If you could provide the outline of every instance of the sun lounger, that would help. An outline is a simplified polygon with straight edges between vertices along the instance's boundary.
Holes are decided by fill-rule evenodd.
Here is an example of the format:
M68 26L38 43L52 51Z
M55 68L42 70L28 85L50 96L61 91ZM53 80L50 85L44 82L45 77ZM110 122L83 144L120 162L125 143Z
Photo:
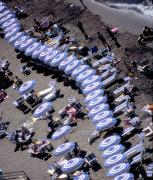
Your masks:
M143 158L142 156L142 152L133 158L131 163L129 164L132 165L136 163L141 162L142 162Z
M127 135L135 130L135 127L131 126L133 127L124 128L126 129L123 130L122 137Z
M128 100L125 100L124 102L119 105L115 107L114 112L114 114L117 114L122 112L125 107L127 107L128 103Z
M153 129L151 124L150 126L149 126L142 130L145 134L146 137L152 136L153 134Z
M114 100L115 104L119 104L123 102L124 101L129 100L131 98L127 95L124 95L122 94Z

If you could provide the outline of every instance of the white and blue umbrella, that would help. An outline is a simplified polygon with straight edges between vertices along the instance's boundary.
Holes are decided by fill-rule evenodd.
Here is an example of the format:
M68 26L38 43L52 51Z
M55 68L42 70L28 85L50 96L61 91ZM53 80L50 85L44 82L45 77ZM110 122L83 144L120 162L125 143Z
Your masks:
M53 50L55 51L51 51L45 58L44 56L43 62L46 64L50 64L50 63L54 57L56 57L60 52L57 50Z
M102 80L102 77L97 75L94 75L88 78L82 82L81 86L84 88L90 84L96 82L98 82Z
M61 138L62 137L63 137L68 134L71 130L71 126L64 126L60 128L54 132L52 136L52 140L57 140Z
M90 176L86 173L82 173L81 175L74 177L74 180L90 180Z
M101 131L103 131L114 126L117 122L118 121L114 118L107 118L105 119L104 119L98 122L95 126L96 130Z
M8 8L4 5L2 6L0 6L0 13L7 9Z
M18 91L18 92L22 95L28 92L33 89L36 84L36 81L35 80L32 80L28 81L21 85L21 86Z
M102 103L106 103L107 101L107 97L105 96L99 96L95 98L88 102L87 107L89 110L90 110L96 106L102 104Z
M10 20L11 19L13 19L15 17L14 14L9 14L4 17L2 19L1 17L0 24L2 24Z
M121 163L117 165L112 167L112 169L111 167L107 174L107 176L108 176L112 177L117 176L123 173L128 171L130 168L130 164L128 163Z
M13 28L11 31L10 31L6 33L4 37L6 40L10 38L16 34L16 33L20 31L20 28L18 27Z
M75 147L75 143L73 142L68 142L63 144L62 144L57 147L53 152L54 156L57 156L64 155L72 151Z
M40 61L44 60L44 58L54 50L51 46L50 48L45 48L40 54L38 58L40 59L38 60L42 60Z
M27 47L28 47L36 42L36 39L32 38L28 38L30 39L27 39L17 48L21 51L25 51Z
M56 67L64 60L62 59L66 59L68 55L66 54L68 53L64 52L62 53L61 53L57 55L51 60L50 65L52 67Z
M24 36L25 33L23 32L19 32L17 33L12 37L8 40L8 43L13 43L19 38L23 36Z
M91 121L93 122L91 123L95 123L93 124L97 123L106 118L112 118L113 116L113 115L112 111L103 111L99 113L94 116Z
M64 164L61 169L62 169L62 172L65 173L70 173L75 171L81 168L84 162L84 159L80 158L74 158L70 160L65 163Z
M6 3L0 2L0 6L4 6L5 4Z
M90 84L86 86L83 90L83 94L87 95L95 90L99 89L103 87L103 83L101 81L97 81L97 82L90 83Z
M67 65L71 63L71 62L76 60L76 57L73 55L72 55L68 57L61 62L58 67L60 70L66 70L64 69L68 66Z
M96 90L90 93L85 97L84 102L87 104L88 103L93 99L99 96L103 96L104 94L104 90L100 89L99 89L97 90Z
M35 49L40 46L40 43L36 42L28 46L25 50L25 55L27 56L31 56Z
M102 111L106 111L109 110L109 105L105 103L101 103L103 104L100 104L96 106L89 111L88 116L91 118L97 114Z
M42 45L42 44L36 48L32 54L32 58L35 59L37 59L43 50L47 48L47 46L46 45Z
M7 10L3 11L0 15L0 19L1 19L7 15L11 13L10 10Z
M112 168L111 167L123 162L125 162L127 158L126 157L124 154L117 154L115 155L114 155L110 157L107 159L106 160L104 163L104 167L108 168Z
M4 33L6 33L12 30L12 29L17 27L17 28L21 29L20 25L17 23L13 23L12 25L4 29Z
M134 180L135 179L133 174L131 173L125 173L121 174L115 177L114 180Z
M101 156L102 158L106 159L116 154L122 153L125 149L125 147L123 145L119 144L117 145L111 146L105 150L103 152Z
M53 107L51 102L46 102L42 104L34 111L33 116L37 118L41 117L42 116L48 112L48 111L52 110Z
M67 66L64 71L66 75L67 74L70 75L73 71L74 69L82 65L82 62L80 60L76 60L74 61L73 61L67 65Z
M15 23L19 24L19 23L18 19L14 18L13 18L11 19L10 19L6 22L3 23L1 27L3 29L4 29L10 26Z
M72 78L76 79L79 74L85 71L90 69L90 66L86 65L81 65L83 66L80 66L75 69L74 70L71 75Z
M110 136L103 140L102 141L99 145L99 150L102 151L103 151L112 146L120 143L121 141L121 137L117 135L112 135L114 136Z
M89 77L91 77L91 76L96 74L96 71L94 70L89 69L91 70L87 70L78 75L78 77L76 79L77 82L81 83L86 79Z
M13 44L14 49L18 49L19 46L28 38L30 37L26 35L25 35L23 36L22 36L18 38L17 39Z

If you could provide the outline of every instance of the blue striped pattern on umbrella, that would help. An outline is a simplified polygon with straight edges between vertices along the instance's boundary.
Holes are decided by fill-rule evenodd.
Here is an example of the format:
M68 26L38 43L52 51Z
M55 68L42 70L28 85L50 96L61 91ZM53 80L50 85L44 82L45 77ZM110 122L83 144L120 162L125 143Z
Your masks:
M18 33L14 35L16 36L11 37L8 41L8 43L13 43L19 38L24 35L24 32L18 32Z
M60 52L57 50L53 50L55 51L51 51L46 57L44 57L43 61L45 64L49 64L52 59L57 56Z
M96 74L95 70L90 70L92 69L88 70L85 71L80 74L79 75L76 79L76 81L81 83L82 82L89 77L91 77L91 76Z
M69 143L62 144L57 147L54 151L53 154L56 156L58 156L66 154L72 151L75 147L75 143L71 142L67 142Z
M5 6L0 6L0 12L4 11L4 10L8 8L4 5Z
M105 119L104 119L98 122L95 126L96 130L102 131L112 127L113 126L117 123L117 120L114 118L107 118Z
M67 58L67 53L63 52L64 53L61 53L54 57L50 63L50 64L52 67L56 67L60 64L63 59Z
M28 92L33 89L36 84L36 81L35 80L31 80L29 81L28 81L21 85L21 86L18 91L19 93L23 95L24 94Z
M81 158L74 158L70 160L65 163L62 167L62 171L65 173L70 173L75 171L79 169L80 167L81 169L82 164L83 166L84 160Z
M74 180L90 180L90 176L87 174L84 173L78 176L74 177Z
M83 65L78 67L72 72L71 77L73 78L77 78L78 75L84 71L88 70L91 68L87 65Z
M66 69L63 71L67 74L71 74L75 68L76 68L82 65L82 64L80 60L77 60L73 61L67 65Z
M15 18L13 18L9 20L8 21L3 23L1 27L4 29L8 27L14 23L18 23L18 20Z
M90 83L90 84L86 86L83 90L83 93L86 95L90 93L95 90L102 88L103 84L102 82L98 81L96 82Z
M14 28L10 31L6 33L4 37L5 39L9 39L10 38L18 32L19 32L20 28L18 27L16 27Z
M99 145L99 150L101 151L105 150L111 146L116 145L114 144L119 144L121 141L121 137L117 135L112 135L114 136L111 136L103 140Z
M30 39L26 39L18 48L20 51L24 51L24 50L35 42L37 41L33 38L28 38Z
M37 47L40 46L40 45L41 44L36 42L28 46L25 50L25 55L28 56L32 55L32 54Z
M44 115L46 113L52 109L52 103L50 102L46 102L42 104L35 110L34 114L33 112L34 117L39 118L39 117Z
M42 43L40 46L36 48L32 54L32 57L33 59L37 59L42 51L46 48L48 47L46 45L42 45Z
M108 176L112 177L117 176L123 173L128 171L130 167L130 164L128 163L121 163L117 165L112 167L108 172L107 176Z
M4 10L0 15L0 19L1 19L7 15L11 13L10 10Z
M0 6L6 5L2 2L0 2Z
M113 117L113 113L110 111L103 111L95 115L92 119L92 123L97 123L102 120L106 118L112 118Z
M114 180L134 180L134 175L130 173L124 173L120 175L115 177Z
M89 111L88 116L91 118L95 115L102 111L106 111L109 110L109 105L104 103L100 104L96 106Z
M101 89L97 89L99 90L96 90L88 94L84 100L85 103L88 103L89 102L93 99L99 96L103 96L104 92L105 91Z
M0 24L2 24L8 21L13 18L14 18L14 14L9 14L7 15L0 20Z
M17 27L21 29L20 25L17 23L13 23L13 24L6 28L5 27L4 33L6 33L10 31L14 28Z
M104 163L104 167L109 168L123 162L127 159L125 155L123 154L117 154L112 156L107 159L106 160Z
M101 158L105 158L105 159L110 157L111 156L116 154L121 153L125 150L125 147L123 145L119 144L117 145L115 145L110 147L104 151L103 152L101 156L103 157Z
M98 82L102 80L102 77L100 76L94 75L88 78L82 82L81 86L84 88L91 83Z
M17 39L14 43L13 47L16 49L28 38L30 37L28 36L21 36L21 37Z
M70 126L64 126L60 128L54 132L52 136L52 140L57 140L64 136L70 132L71 128Z
M74 55L72 55L68 57L61 62L58 67L60 70L64 70L68 64L77 59L76 58Z
M107 97L105 96L99 96L95 98L88 102L90 103L87 104L87 108L90 109L94 108L94 107L103 103L106 103L107 101Z
M51 48L47 48L42 51L39 56L40 61L41 60L45 60L43 59L54 50L52 47Z

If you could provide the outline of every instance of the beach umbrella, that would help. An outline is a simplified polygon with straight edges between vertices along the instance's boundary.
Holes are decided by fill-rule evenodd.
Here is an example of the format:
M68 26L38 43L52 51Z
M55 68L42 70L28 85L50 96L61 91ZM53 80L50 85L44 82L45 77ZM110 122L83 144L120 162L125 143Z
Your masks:
M74 70L71 75L72 78L76 79L79 74L85 71L90 69L90 66L86 65L81 65L83 66L80 66L75 69Z
M99 113L94 116L91 121L93 122L91 123L95 123L93 124L97 123L106 118L112 118L113 116L113 115L112 111L103 111Z
M3 5L1 6L0 7L0 13L1 13L8 8L4 5Z
M100 104L94 107L89 111L88 116L91 118L97 114L102 111L106 111L109 110L109 105L105 103L101 103L103 104Z
M81 168L84 162L84 159L80 158L74 158L70 160L65 163L64 164L61 168L63 173L71 173L75 171L76 171Z
M62 137L63 137L68 134L71 130L71 126L64 126L60 128L54 132L52 136L52 140L57 140L61 138Z
M83 81L81 85L82 87L83 88L84 88L90 84L93 83L98 82L102 80L102 77L97 75L94 75L90 77Z
M28 81L22 84L18 91L21 95L22 95L28 92L33 89L36 84L36 81L35 80L31 80L29 81Z
M6 33L4 37L6 40L10 38L16 34L16 33L20 31L20 28L18 27L13 28L11 31L10 31Z
M18 48L25 40L29 38L29 36L25 35L23 36L21 36L18 38L16 40L13 44L14 49L18 49Z
M97 82L90 83L90 84L86 86L83 90L83 94L87 95L88 94L94 91L95 90L99 89L103 87L103 83L101 81L97 81Z
M74 177L74 180L90 180L90 176L86 173L82 173L81 175L77 176Z
M11 12L11 11L6 9L6 10L3 11L0 15L0 19L1 19L7 15L12 13Z
M66 154L72 151L75 147L75 143L73 142L68 142L63 144L62 144L57 147L53 152L54 156L58 156Z
M55 51L51 51L46 57L44 57L43 61L45 64L49 64L53 58L57 56L60 52L57 50L53 50Z
M87 107L89 110L90 110L96 106L102 104L102 103L106 103L107 101L107 97L105 96L99 96L95 98L88 102Z
M27 47L28 47L35 43L36 41L36 39L32 38L28 38L30 39L27 39L17 48L21 51L25 51Z
M10 20L11 19L13 19L15 17L14 14L9 14L4 17L0 19L0 24L2 24Z
M46 45L42 45L42 44L36 48L32 54L32 57L33 59L37 59L41 53L43 51L48 47Z
M128 171L130 167L130 164L128 163L121 163L117 165L112 167L112 169L111 167L107 174L107 176L108 176L112 177L117 176L123 173Z
M100 89L98 89L90 93L85 97L84 101L86 104L92 100L93 99L99 96L103 96L104 94L104 90Z
M2 29L4 29L10 26L15 23L19 24L19 22L17 18L13 18L9 19L6 23L5 21L1 26Z
M6 3L0 2L0 6L4 6L5 4Z
M50 102L46 102L42 104L34 111L33 116L36 118L38 118L42 116L46 113L52 109L52 103Z
M38 60L42 60L40 61L44 60L44 58L54 50L51 46L50 48L45 48L40 54L38 58L40 59Z
M70 75L73 71L74 69L82 65L82 62L80 60L76 60L74 61L73 61L67 65L67 66L64 71L66 75L67 74Z
M112 135L114 136L110 136L103 140L102 141L99 145L99 150L102 151L103 151L112 146L120 143L121 141L121 137L117 135Z
M23 36L24 36L25 33L23 32L19 32L17 33L8 40L8 43L13 43L19 38Z
M61 70L66 70L64 69L68 66L67 65L71 63L71 62L76 60L76 57L73 55L71 55L65 59L59 64L58 68Z
M91 76L96 74L96 71L91 69L89 70L87 70L78 75L78 77L76 79L77 82L81 83L86 79L89 77L91 77Z
M133 174L129 173L125 173L121 174L115 177L114 180L134 180L135 179Z
M51 60L50 65L52 67L57 67L61 62L62 61L64 60L62 59L66 59L68 55L66 54L68 53L64 52L62 53L61 53L57 55Z
M117 122L118 121L114 118L106 118L98 122L95 126L96 130L101 131L103 131L114 126Z
M35 49L40 46L40 43L36 42L28 46L25 50L25 55L27 56L31 56Z
M117 154L115 155L114 155L105 160L104 165L104 167L108 168L112 168L111 167L123 162L125 162L127 158L126 157L124 154Z
M101 157L105 159L110 157L111 156L116 155L114 154L122 153L125 149L125 147L123 145L119 144L117 145L115 145L111 146L105 150L103 152L101 156Z
M17 23L13 23L13 24L9 26L3 30L4 32L5 33L6 33L12 30L12 29L17 27L17 28L21 29L20 25Z

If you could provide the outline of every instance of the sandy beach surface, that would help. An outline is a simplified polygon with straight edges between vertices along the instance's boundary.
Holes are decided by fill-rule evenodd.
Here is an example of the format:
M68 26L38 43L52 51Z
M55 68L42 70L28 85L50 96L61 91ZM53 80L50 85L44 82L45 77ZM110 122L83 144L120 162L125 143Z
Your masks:
M147 57L151 62L152 68L153 66L152 58L153 52L149 46L147 51L140 53L140 49L137 43L137 33L139 33L144 25L151 25L151 21L150 18L130 12L120 12L94 2L91 0L83 0L89 9L80 14L79 19L82 21L86 31L94 40L90 42L86 41L81 33L76 26L76 18L73 19L66 22L65 25L70 31L69 36L74 37L78 40L80 44L89 45L96 45L99 47L103 47L102 43L97 39L96 32L99 31L103 33L116 56L122 60L116 66L120 71L119 78L124 77L128 72L123 62L129 63L133 58L137 62ZM71 83L69 86L64 86L63 81L55 75L49 70L39 69L39 70L32 66L30 66L32 73L28 76L23 76L19 70L21 65L26 64L26 61L18 58L17 54L11 46L2 38L0 40L0 58L3 57L7 58L11 62L10 69L11 71L25 82L34 78L37 82L36 91L40 91L48 87L48 82L52 79L57 80L59 89L64 96L65 97L56 99L53 103L55 111L52 117L58 117L58 111L64 107L67 103L67 98L70 96L74 96L82 102L83 97ZM53 156L46 161L31 157L28 153L27 150L14 152L15 146L6 139L2 139L0 142L0 168L4 170L4 172L21 171L25 171L31 180L49 180L50 178L46 171L49 163L60 159ZM15 0L6 4L11 7L17 4L26 6L29 16L25 19L20 19L24 29L27 29L33 25L33 18L41 19L43 17L52 14L56 20L62 16L65 20L70 16L66 9L68 1L59 0L55 2L54 0L33 0L29 1L23 0ZM100 156L101 154L98 150L98 144L103 139L103 135L107 134L107 132L103 133L100 139L91 145L89 145L87 140L90 133L94 131L94 128L89 119L78 119L78 125L73 128L70 138L73 141L77 141L81 148L89 153L94 152L101 166L104 162ZM0 110L4 112L4 118L8 121L10 121L9 129L12 130L20 128L23 123L31 119L32 115L31 113L25 114L15 108L16 107L12 104L19 95L18 93L13 90L12 86L6 89L9 98L0 104ZM142 128L147 126L145 119L140 110L144 105L153 101L152 91L153 89L153 77L148 78L141 74L135 71L132 82L139 89L138 94L135 98L136 112L142 120ZM39 121L34 125L34 129L36 132L35 138L46 138L47 132L47 123L44 121ZM106 25L115 25L119 27L119 32L117 35L117 40L120 44L120 48L118 48L108 35L106 29ZM91 176L93 180L110 180L106 175L107 170L103 168L96 172L91 170ZM137 134L127 141L135 145L139 142ZM145 142L147 146L152 146L152 142L147 139ZM52 142L55 147L64 141L60 140L57 142ZM69 2L73 2L79 4L76 0L69 0ZM119 126L124 127L122 120ZM124 49L128 47L128 51L125 53ZM113 87L108 90L112 92ZM118 118L124 118L124 115Z

